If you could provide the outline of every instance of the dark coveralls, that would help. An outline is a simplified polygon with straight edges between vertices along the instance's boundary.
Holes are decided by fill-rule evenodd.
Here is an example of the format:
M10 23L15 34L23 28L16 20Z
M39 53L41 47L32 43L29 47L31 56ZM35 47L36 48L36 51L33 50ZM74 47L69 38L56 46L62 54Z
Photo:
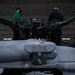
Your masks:
M40 26L36 28L35 31L36 38L39 39L39 38L42 39L46 39L47 32L46 29L41 26Z
M53 42L57 45L61 45L61 35L62 31L61 33L61 27L59 27L59 28L51 30L51 38L52 42ZM63 17L59 11L60 10L53 10L50 14L48 19L48 23L52 22L63 21Z
M32 38L35 38L40 39L38 38L42 39L46 39L46 35L48 34L47 31L48 30L44 27L39 24L41 23L35 23L32 28Z

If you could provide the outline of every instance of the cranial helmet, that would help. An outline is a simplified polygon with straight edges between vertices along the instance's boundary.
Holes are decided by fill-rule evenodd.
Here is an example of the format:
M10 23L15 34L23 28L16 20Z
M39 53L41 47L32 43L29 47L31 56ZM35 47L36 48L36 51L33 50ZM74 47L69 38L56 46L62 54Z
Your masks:
M22 13L24 11L20 8L18 7L17 6L16 11Z
M53 10L59 10L59 8L58 7L54 7Z
M33 18L32 21L32 23L39 24L41 23L41 20L38 18Z

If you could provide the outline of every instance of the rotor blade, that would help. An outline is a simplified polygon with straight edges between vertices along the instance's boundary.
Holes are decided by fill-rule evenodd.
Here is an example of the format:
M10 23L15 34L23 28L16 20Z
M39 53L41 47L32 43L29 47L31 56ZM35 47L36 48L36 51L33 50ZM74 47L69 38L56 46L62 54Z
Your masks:
M62 22L58 22L57 26L55 27L62 27L67 25L75 21L75 17L71 17L73 18L67 19L67 20Z
M0 23L1 23L10 27L11 28L13 28L13 22L9 20L3 19L5 18L0 18Z

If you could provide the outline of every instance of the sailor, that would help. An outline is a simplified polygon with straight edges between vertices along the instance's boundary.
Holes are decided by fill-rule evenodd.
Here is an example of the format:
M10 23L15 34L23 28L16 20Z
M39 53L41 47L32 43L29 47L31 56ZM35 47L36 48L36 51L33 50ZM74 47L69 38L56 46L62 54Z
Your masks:
M33 18L31 24L32 22L32 26L31 31L32 32L31 37L33 38L37 38L37 33L36 32L37 26L38 28L40 23L39 20L37 18Z
M19 40L20 36L20 26L23 22L22 17L22 11L23 13L22 8L21 10L18 6L13 16L13 39L15 40Z
M49 24L59 21L63 21L63 17L61 13L60 12L59 8L58 7L54 7L48 18L48 22ZM56 45L61 45L61 32L62 34L61 29L59 26L59 28L51 30L51 38L52 42L56 43Z

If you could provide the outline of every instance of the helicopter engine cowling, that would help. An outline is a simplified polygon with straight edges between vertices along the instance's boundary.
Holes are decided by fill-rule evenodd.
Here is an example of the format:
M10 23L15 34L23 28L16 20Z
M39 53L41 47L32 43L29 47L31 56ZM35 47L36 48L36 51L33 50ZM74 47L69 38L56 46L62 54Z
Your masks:
M31 58L33 64L36 65L46 64L46 60L48 57L52 58L56 56L56 55L55 51L56 47L55 43L51 42L39 41L41 40L37 41L30 41L26 43L25 42L24 50L28 53L30 54L30 58Z

